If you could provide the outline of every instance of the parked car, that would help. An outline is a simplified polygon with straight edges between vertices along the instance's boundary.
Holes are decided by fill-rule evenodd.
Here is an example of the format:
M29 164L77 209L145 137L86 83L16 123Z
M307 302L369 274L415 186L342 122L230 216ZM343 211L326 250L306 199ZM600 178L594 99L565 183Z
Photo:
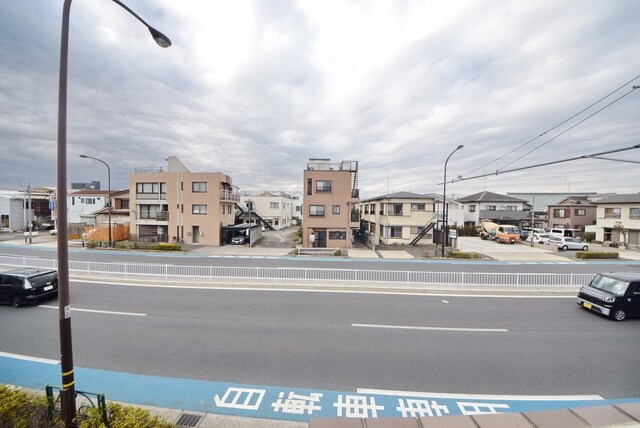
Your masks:
M578 250L587 251L589 247L578 238L564 237L560 237L555 243L556 247L560 250Z
M549 235L545 233L534 233L533 236L533 242L537 244L547 244L549 239Z
M245 244L246 240L246 236L244 235L236 235L238 236L233 236L231 239L231 243L234 245L240 245Z
M611 318L617 321L622 321L628 318L640 316L640 273L634 272L610 272L606 273L600 273L595 276L588 285L585 285L580 288L577 298L577 304L583 308Z
M560 240L560 238L555 236L549 235L545 244L555 246Z
M19 307L25 304L35 303L42 300L55 297L58 292L58 275L56 270L36 268L22 268L0 273L0 302L7 303L15 307Z
M50 235L57 235L57 229L50 229L49 232Z

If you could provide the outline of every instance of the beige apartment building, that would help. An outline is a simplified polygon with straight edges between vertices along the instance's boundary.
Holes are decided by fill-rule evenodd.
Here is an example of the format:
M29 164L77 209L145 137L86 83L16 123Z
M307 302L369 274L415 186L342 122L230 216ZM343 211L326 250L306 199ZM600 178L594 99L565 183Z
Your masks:
M217 246L221 245L222 227L234 224L234 206L239 200L238 192L232 185L231 177L220 172L192 172L176 157L169 157L167 167L151 168L138 168L130 177L130 203L131 207L130 222L131 240L158 242L179 242Z
M358 161L345 161L333 163L328 159L310 159L303 175L304 200L302 226L302 244L303 248L319 247L348 249L352 247L353 231L359 229L359 215L356 207L359 202L359 191L357 187L358 169Z
M403 245L412 244L415 238L417 244L433 244L434 229L441 216L436 210L436 198L432 195L417 194L409 192L395 192L390 194L364 200L360 205L360 210L367 233L367 238L370 244ZM423 235L417 239L418 234Z

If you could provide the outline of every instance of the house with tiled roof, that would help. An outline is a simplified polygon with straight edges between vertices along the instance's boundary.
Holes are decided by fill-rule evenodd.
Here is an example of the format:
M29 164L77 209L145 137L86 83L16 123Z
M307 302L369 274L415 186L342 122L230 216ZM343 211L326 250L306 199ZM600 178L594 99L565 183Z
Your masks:
M613 195L594 202L597 207L596 222L596 240L604 242L616 242L621 245L624 243L625 239L622 233L616 229L616 224L620 224L626 233L626 241L630 248L640 248L640 193L628 194Z
M531 214L531 205L525 200L506 195L496 193L487 191L483 191L457 199L456 201L463 205L464 217L464 224L470 226L480 225L484 221L491 221L501 224L513 224L521 228L529 225Z

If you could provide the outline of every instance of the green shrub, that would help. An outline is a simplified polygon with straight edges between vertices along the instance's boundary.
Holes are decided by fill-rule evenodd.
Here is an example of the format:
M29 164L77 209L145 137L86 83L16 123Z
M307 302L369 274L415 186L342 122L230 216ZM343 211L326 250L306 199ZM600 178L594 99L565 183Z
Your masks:
M340 248L338 248L334 251L333 255L336 256L342 256L342 252Z
M58 412L52 421L48 420L48 411L47 400L44 394L31 393L9 387L5 385L0 385L0 427L25 428L63 428L64 424ZM110 428L171 428L175 425L165 421L156 416L151 416L148 410L112 403L107 403L107 411ZM90 408L83 412L78 413L79 428L105 428L100 411L96 408Z
M473 252L449 251L449 256L453 258L470 259L481 259L483 258L482 254Z
M155 247L156 250L165 251L180 251L182 248L180 244L174 243L157 243Z
M0 385L0 427L30 428L55 428L64 426L63 422L57 423L51 423L48 419L47 401L45 395L30 394L4 385Z
M596 236L595 232L585 232L583 235L583 240L588 243L590 243L594 242Z
M576 258L583 259L619 259L619 252L595 252L581 251L577 251L576 254Z
M89 240L91 241L86 241L86 247L89 248L96 248L98 245L98 241L94 240Z

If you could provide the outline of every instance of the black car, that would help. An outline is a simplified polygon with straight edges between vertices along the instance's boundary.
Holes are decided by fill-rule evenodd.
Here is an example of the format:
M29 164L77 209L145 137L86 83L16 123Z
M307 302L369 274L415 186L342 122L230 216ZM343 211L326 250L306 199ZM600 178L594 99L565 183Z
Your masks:
M617 321L622 321L628 318L640 316L640 273L632 272L610 272L597 274L589 284L581 287L577 299L577 304L581 307L611 318Z
M25 304L35 303L39 301L55 297L58 292L58 275L56 270L37 268L21 268L11 271L0 273L0 302L4 303L8 303L15 307L19 307Z

